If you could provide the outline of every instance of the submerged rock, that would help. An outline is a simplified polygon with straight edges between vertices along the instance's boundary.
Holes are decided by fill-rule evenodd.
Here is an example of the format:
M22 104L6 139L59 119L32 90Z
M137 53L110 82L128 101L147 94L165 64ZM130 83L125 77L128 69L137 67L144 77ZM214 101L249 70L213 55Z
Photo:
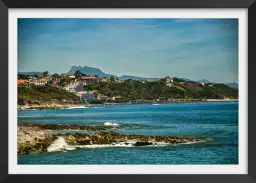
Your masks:
M137 142L133 145L138 146L143 146L152 145L154 143L145 141L143 142Z

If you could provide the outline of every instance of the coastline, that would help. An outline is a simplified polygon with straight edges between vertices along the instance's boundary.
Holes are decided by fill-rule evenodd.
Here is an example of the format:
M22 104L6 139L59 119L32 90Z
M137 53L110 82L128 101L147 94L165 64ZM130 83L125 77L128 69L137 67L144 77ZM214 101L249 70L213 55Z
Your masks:
M196 100L192 100L180 99L176 99L178 100L166 101L135 101L115 103L111 103L95 104L90 104L86 103L80 104L75 104L71 103L65 104L53 104L27 105L18 105L17 108L19 110L34 110L53 109L58 109L75 108L96 106L107 105L118 105L141 104L159 104L178 103L188 103L207 102L230 102L239 101L239 99L214 99Z
M19 110L35 110L50 109L62 109L74 107L88 106L92 106L88 104L42 104L40 105L18 105L17 108Z

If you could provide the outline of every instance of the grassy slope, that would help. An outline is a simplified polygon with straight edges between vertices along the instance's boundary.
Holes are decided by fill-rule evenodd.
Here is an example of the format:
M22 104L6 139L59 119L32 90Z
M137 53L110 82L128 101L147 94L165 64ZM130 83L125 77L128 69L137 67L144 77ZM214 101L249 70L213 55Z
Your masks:
M232 98L238 98L238 89L233 89L223 84L214 84L212 87L208 86L190 86L178 85L175 87L170 87L166 86L163 80L152 82L140 83L142 82L132 80L128 80L123 83L100 83L92 85L85 86L85 90L98 90L102 94L108 96L113 96L120 95L127 99L155 99L160 97L169 98L205 98L216 99L223 98L224 96Z
M43 86L36 86L29 89L23 88L18 88L18 104L22 105L25 104L39 104L43 102L47 102L50 103L54 101L55 102L63 102L64 99L66 102L79 101L79 97L73 94L61 89L51 87Z
M115 96L123 96L126 100L137 99L145 99L149 100L156 99L160 97L167 98L195 98L199 99L202 98L217 99L222 98L225 96L231 98L238 98L238 90L229 87L223 84L214 84L212 87L208 86L190 86L178 85L175 87L170 87L166 86L163 80L152 82L140 83L142 82L132 80L128 80L123 83L97 83L93 85L89 85L85 86L85 90L98 90L102 94L110 97ZM37 86L30 89L22 88L18 88L18 104L32 104L49 103L53 102L60 103L64 100L67 102L79 102L79 97L73 94L61 89L50 87L39 87Z

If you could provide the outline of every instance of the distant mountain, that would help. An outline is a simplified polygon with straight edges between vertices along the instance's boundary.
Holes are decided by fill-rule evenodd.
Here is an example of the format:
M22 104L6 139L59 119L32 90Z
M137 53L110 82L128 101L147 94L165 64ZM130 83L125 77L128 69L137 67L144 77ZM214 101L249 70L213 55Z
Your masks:
M92 76L97 75L100 77L105 77L110 78L111 74L109 74L105 73L98 68L91 67L87 66L81 67L83 66L72 66L70 70L66 73L70 74L74 74L77 70L79 70L83 73L87 75L88 75ZM141 77L128 75L124 75L119 77L120 80L126 80L130 79L135 80L139 80L156 81L160 79L161 78L151 78ZM223 83L232 88L238 88L238 84L236 83ZM195 81L198 82L213 83L217 83L215 82L213 82L206 79L203 79ZM25 72L31 74L36 74L40 76L42 75L42 72ZM186 78L179 78L186 81L193 81L193 80Z
M140 77L134 76L124 75L118 78L121 80L126 80L130 79L135 80L140 80L143 79L141 80L154 81L161 79L159 78L150 78Z
M70 74L74 74L77 70L79 70L83 73L87 75L94 76L94 75L98 75L100 77L105 77L110 78L111 74L107 74L100 70L101 69L86 66L82 67L83 66L72 66L70 70L66 73ZM133 76L124 75L119 77L120 80L126 80L130 79L134 80L147 79L149 81L155 81L161 79L159 78L148 78Z
M236 83L225 83L226 85L232 88L236 88L235 89L239 88L239 85Z
M185 78L178 78L187 82L189 81L193 81L193 80Z
M238 84L236 83L222 83L232 88L237 89L238 88ZM214 82L204 79L196 81L199 82L211 83L215 84L217 82Z
M237 89L238 88L238 84L236 83L222 83L232 88ZM204 79L196 81L199 82L211 83L216 84L216 82L214 82Z
M70 70L66 73L70 74L74 74L77 70L80 70L80 72L84 73L84 74L92 76L97 75L100 77L106 77L110 78L111 75L109 74L107 74L100 70L101 69L86 66L82 67L83 66L72 66Z
M202 80L197 80L197 82L212 83L216 83L205 79L200 79Z
M22 74L32 76L36 75L40 77L41 77L43 72L18 72L18 74ZM51 77L52 75L53 74L48 74L48 77Z
M44 72L18 72L18 74L31 75L35 75L42 76L42 73Z

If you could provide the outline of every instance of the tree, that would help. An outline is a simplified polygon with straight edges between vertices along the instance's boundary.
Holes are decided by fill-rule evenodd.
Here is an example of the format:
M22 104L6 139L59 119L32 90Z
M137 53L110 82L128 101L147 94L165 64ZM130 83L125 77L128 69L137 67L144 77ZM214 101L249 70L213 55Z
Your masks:
M50 72L46 71L42 73L43 78L44 77L47 77L49 73Z
M59 74L55 73L50 77L57 79L60 77Z
M19 73L18 75L18 79L28 79L30 75L27 75Z
M119 79L116 75L116 79L118 82Z
M68 85L67 84L66 82L62 82L61 87L63 88Z
M18 79L23 79L24 75L22 74L18 74Z
M84 75L80 70L77 70L77 72L76 70L74 74L76 79Z
M115 79L113 75L110 76L110 81L113 82L115 81Z

